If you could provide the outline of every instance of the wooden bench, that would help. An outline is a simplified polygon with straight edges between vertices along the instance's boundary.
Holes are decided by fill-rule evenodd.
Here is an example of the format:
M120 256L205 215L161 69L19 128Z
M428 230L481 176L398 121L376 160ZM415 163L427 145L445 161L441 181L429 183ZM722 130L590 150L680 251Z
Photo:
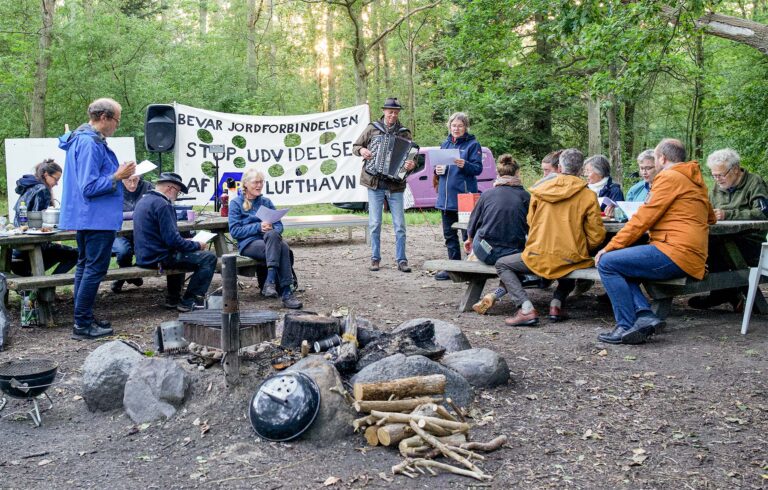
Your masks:
M671 308L672 300L675 296L708 292L714 290L745 286L748 282L749 269L708 274L703 280L697 280L689 277L658 281L644 281L643 285L652 299L652 306L655 313L662 318L666 318ZM496 268L479 261L453 260L429 260L424 262L423 269L434 271L445 270L454 282L469 282L459 305L459 311L463 312L471 310L472 305L480 299L487 280L497 277ZM582 279L600 281L600 275L595 267L574 271L563 277L570 279ZM768 311L763 298L763 306L758 308L761 313ZM768 280L763 277L763 283Z

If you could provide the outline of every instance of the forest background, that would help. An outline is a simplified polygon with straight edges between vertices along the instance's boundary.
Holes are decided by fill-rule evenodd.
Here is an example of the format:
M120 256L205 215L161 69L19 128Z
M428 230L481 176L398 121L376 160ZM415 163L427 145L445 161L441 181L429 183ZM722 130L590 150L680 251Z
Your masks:
M85 107L96 97L113 97L124 106L118 135L135 137L139 161L149 156L144 150L144 115L148 104L177 102L216 111L260 115L304 114L370 102L372 119L380 116L379 105L387 96L398 96L406 108L400 116L422 146L438 145L446 136L446 119L455 110L469 113L472 133L496 154L513 153L531 176L543 155L556 148L577 147L589 154L604 153L612 161L614 178L630 183L637 153L666 137L677 137L687 144L691 158L704 160L710 151L728 146L740 151L745 167L768 175L768 1L709 1L372 0L0 0L0 193L6 193L4 138L53 137L86 121ZM166 170L172 167L172 155L163 158Z

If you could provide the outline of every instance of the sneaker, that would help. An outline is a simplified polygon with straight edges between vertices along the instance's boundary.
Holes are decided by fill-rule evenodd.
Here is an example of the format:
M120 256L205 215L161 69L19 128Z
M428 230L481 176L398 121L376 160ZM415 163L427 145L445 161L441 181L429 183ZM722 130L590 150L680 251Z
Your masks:
M479 314L483 315L495 304L496 298L494 294L487 294L478 302L473 305L472 309Z
M435 280L440 281L449 280L450 276L448 272L446 271L439 271L434 275Z
M282 303L285 308L294 309L302 309L303 305L295 296L293 293L290 293L282 298Z
M133 285L137 287L141 287L144 283L143 278L135 278L137 279L133 279L127 280L128 283Z
M509 326L534 326L538 325L539 321L538 312L534 309L527 313L523 313L522 309L519 309L514 317L509 318L505 319L505 324Z
M270 298L277 298L278 295L275 283L271 282L264 283L261 293L263 297Z
M80 327L75 323L71 337L72 340L85 340L98 338L111 335L114 333L112 328L103 328L93 324L88 327Z
M402 260L398 262L398 270L405 273L409 273L413 270L409 266L407 260Z
M378 260L373 260L372 258L371 263L371 264L369 268L370 271L379 271L380 269L380 261Z
M182 312L188 312L194 310L195 306L195 300L193 299L183 299L176 307L177 311Z
M92 323L101 328L110 329L112 328L111 322L110 322L106 320L100 320L94 319Z
M111 284L111 288L110 288L113 293L118 294L122 292L122 288L125 282L124 280L116 280Z

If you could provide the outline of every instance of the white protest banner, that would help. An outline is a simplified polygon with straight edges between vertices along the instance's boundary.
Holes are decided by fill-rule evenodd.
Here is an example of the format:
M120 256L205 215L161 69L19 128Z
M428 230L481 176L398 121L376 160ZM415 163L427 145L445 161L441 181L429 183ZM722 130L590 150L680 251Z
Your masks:
M367 189L359 184L359 177L362 166L361 158L352 154L353 143L369 123L368 105L364 105L323 113L292 116L253 116L222 113L176 104L176 133L175 154L176 170L187 185L196 205L204 205L212 199L217 165L219 194L226 185L227 178L232 177L239 187L242 173L248 168L254 167L264 172L267 178L262 192L277 205L294 205L367 200Z
M66 152L58 148L58 138L26 138L22 139L5 139L6 159L6 174L8 186L8 207L11 222L14 217L14 206L19 196L15 192L16 181L26 174L34 174L34 166L47 158L52 158L61 165L63 172L66 172L65 163ZM119 162L135 161L135 152L134 139L130 137L111 137L106 140L108 145L115 153ZM57 186L52 189L52 198L60 202L61 196L61 186Z

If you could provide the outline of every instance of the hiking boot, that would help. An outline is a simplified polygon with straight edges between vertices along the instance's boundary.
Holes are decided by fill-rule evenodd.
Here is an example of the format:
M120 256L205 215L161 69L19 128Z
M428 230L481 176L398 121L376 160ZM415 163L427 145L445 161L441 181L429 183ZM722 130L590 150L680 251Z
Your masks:
M275 283L271 282L264 283L261 293L263 297L270 298L277 298L278 295Z
M111 335L114 333L112 328L103 328L93 324L88 327L80 327L75 323L71 337L72 340L85 340L98 338Z
M290 293L282 298L282 303L285 308L292 309L302 309L303 305L295 296L293 293Z
M125 282L124 280L116 280L111 284L111 288L110 288L113 293L118 294L122 292L122 288Z
M472 309L479 314L483 315L496 303L496 298L494 294L487 294L478 302L473 305Z
M449 280L450 276L448 272L443 270L438 272L434 275L435 280L440 281Z
M534 326L538 325L539 319L537 311L534 309L527 313L523 313L522 309L519 309L514 317L509 318L505 319L505 324L509 326Z
M412 272L411 266L410 268L407 261L408 260L402 260L398 262L398 270L405 273L408 273Z
M188 312L194 310L195 306L195 300L191 298L187 299L185 299L180 302L176 307L177 311L182 312Z
M141 287L144 283L143 278L134 278L136 279L131 279L127 280L128 283L133 285L137 287Z
M371 263L371 264L369 268L370 271L379 271L380 269L380 261L378 260L373 260L372 258Z

